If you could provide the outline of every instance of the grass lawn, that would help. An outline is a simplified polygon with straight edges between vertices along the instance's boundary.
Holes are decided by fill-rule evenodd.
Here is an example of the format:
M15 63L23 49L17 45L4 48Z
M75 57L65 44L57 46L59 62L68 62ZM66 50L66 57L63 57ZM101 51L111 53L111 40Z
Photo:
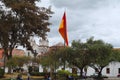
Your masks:
M15 80L17 76L19 73L14 73L10 74L5 74L3 79L2 77L0 80L13 80L11 79ZM31 76L31 79L41 79L45 77L42 76ZM27 76L28 75L22 75L23 80L26 80Z

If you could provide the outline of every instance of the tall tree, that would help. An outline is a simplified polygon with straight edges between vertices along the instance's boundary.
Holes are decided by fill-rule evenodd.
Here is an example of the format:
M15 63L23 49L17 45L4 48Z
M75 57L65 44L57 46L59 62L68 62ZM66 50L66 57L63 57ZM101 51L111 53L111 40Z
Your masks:
M111 55L113 48L111 44L106 43L101 40L93 40L93 38L89 38L91 39L88 39L86 43L89 45L89 51L88 49L89 53L90 55L91 53L91 61L92 59L91 64L90 66L95 69L96 72L98 72L98 77L101 77L102 75L102 71L104 67L108 65L111 59Z
M112 50L111 58L110 59L112 63L112 61L119 62L120 62L120 49L118 48Z
M24 56L14 56L14 57L6 61L6 66L12 68L9 70L13 70L11 69L18 67L20 68L23 67L24 64L28 64L31 59L30 57Z
M74 40L72 43L72 47L73 51L71 56L72 57L70 62L69 60L69 63L73 64L75 66L80 69L80 75L82 78L83 74L83 69L88 65L89 65L91 60L90 59L90 54L88 52L88 45L87 47L86 43L81 42L80 40L76 41Z
M85 42L84 43L79 40L77 41L74 40L72 43L72 44L71 48L62 50L61 54L65 55L62 58L70 64L74 66L75 66L80 69L80 75L82 78L83 74L83 71L85 67L89 65L93 68L98 71L99 76L103 75L101 73L103 68L108 65L111 59L112 45L109 44L104 42L101 40L93 40L93 37L90 38ZM65 56L66 54L67 56L67 57Z
M86 66L90 64L90 54L88 53L88 49L86 43L81 42L80 40L76 40L75 42L75 39L72 43L71 47L68 47L62 48L57 52L60 54L57 54L58 58L63 62L66 62L69 66L73 67L73 66L77 67L80 71L80 77L84 76L83 75L83 70Z
M59 59L57 57L56 51L50 50L52 51L50 51L44 55L43 55L40 57L41 63L43 67L43 68L50 69L50 75L53 80L53 72L55 72L55 79L56 77L56 70L59 66Z
M36 6L35 2L41 1L39 0L0 0L0 1L2 5L0 5L1 8L0 11L2 15L0 19L0 44L1 46L4 50L4 60L5 60L7 56L7 60L8 59L12 58L12 50L18 46L20 45L29 49L32 51L34 51L33 50L30 44L29 39L32 36L36 36L40 37L44 39L46 39L47 34L50 30L48 26L50 25L49 20L50 16L51 18L52 10L51 12L50 8L40 7Z
M63 66L64 71L66 67L68 62L70 59L69 52L73 52L70 50L73 50L69 47L62 47L58 49L56 53L56 55L59 60L61 66Z
M5 57L6 55L8 59L12 57L12 52L13 48L14 48L19 45L23 45L22 46L32 50L31 46L30 45L29 39L32 35L33 36L43 37L41 38L46 39L47 34L50 30L48 26L50 25L49 21L48 21L51 16L50 16L52 13L50 9L51 8L40 7L36 6L35 2L41 1L39 0L2 0L0 1L3 5L0 6L2 9L0 10L2 14L2 15L0 19L0 43L5 52ZM9 54L8 52L9 50Z

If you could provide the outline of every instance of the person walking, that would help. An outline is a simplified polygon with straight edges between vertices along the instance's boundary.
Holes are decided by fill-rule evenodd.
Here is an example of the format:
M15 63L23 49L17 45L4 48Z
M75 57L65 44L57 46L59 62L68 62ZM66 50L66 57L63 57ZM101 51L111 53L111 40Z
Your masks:
M22 77L21 73L20 75L19 73L16 79L17 80L23 80Z
M27 80L30 80L30 74L28 72L27 76Z

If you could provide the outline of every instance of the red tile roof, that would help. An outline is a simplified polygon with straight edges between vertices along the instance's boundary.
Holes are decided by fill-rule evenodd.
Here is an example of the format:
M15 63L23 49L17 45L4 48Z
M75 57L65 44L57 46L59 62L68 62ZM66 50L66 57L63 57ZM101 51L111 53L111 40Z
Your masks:
M25 54L24 50L18 49L13 49L12 54L14 56L24 56ZM4 64L2 60L3 58L3 54L4 50L2 49L0 49L0 61L1 59L0 63L0 67L4 66Z
M0 49L0 59L2 59L3 55L3 49Z
M13 49L12 54L14 56L24 56L25 54L24 50L18 49Z

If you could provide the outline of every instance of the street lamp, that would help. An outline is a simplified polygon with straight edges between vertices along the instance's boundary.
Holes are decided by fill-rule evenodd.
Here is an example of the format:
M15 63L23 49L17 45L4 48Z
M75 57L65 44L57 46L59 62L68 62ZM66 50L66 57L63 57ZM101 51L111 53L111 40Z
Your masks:
M55 54L54 58L55 56L55 80L56 80L56 56L57 46L52 46L51 49Z
M33 53L34 54L34 58L36 58L37 54L38 54L36 50L34 50Z

